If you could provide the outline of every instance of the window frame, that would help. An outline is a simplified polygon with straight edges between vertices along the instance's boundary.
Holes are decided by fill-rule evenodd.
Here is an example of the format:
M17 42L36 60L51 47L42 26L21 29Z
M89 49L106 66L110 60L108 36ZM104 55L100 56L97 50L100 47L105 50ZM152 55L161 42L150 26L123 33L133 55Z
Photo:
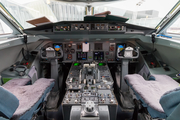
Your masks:
M166 21L162 27L158 29L157 30L156 34L161 34L172 37L179 38L180 38L180 34L176 34L168 33L167 30L175 21L176 23L176 20L180 18L180 8L178 8L178 10L170 17L168 21Z
M2 10L1 8L0 11L0 18L9 28L10 26L10 28L12 31L12 33L8 34L0 34L0 41L4 41L10 39L8 38L13 38L18 36L16 35L22 35L23 33L21 29L16 25L15 24L13 20L11 19L6 15L5 14Z

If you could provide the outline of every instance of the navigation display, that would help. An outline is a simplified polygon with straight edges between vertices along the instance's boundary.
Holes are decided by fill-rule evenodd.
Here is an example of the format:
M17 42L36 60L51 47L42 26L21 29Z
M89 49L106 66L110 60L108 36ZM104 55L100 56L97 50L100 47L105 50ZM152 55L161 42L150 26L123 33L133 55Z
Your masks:
M94 60L104 60L104 52L94 52Z
M87 52L77 52L77 60L87 60Z

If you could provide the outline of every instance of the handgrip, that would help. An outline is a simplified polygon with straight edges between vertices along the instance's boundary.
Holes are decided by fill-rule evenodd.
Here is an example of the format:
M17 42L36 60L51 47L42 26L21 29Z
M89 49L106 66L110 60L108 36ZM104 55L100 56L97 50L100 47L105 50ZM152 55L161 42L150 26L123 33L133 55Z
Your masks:
M41 47L40 52L42 60L43 59L59 59L63 57L63 51L61 47L60 48L59 52L62 54L59 56L55 55L54 57L45 57L42 55L44 51L43 51Z
M135 59L139 57L139 47L137 47L134 49L132 50L137 53L137 55L132 57L129 57L119 56L119 51L118 53L119 49L118 51L119 48L117 48L117 57L121 59Z

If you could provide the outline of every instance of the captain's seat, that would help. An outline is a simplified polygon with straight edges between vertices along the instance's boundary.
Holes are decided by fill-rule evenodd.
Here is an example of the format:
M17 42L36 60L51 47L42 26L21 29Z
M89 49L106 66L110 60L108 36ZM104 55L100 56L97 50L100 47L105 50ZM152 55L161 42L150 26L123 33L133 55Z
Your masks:
M10 81L12 82L7 83L0 87L0 120L3 116L3 118L15 120L17 119L22 120L30 120L35 112L37 111L39 106L44 100L47 95L52 89L54 85L54 79L50 79L42 78L34 82L34 84L30 85L24 85L29 81L25 79L24 78L24 83L20 84L16 84L18 80Z
M150 115L153 119L156 118L166 119L177 120L177 115L180 117L180 115L178 115L176 109L180 109L179 105L180 107L180 90L179 83L174 80L170 77L166 75L152 75L151 77L155 79L153 80L145 80L141 75L137 74L133 74L131 75L126 75L124 78L129 87L132 89L136 97L136 98L142 106L144 108L146 108ZM137 117L138 111L142 108L137 108L137 106L136 105L134 112L135 115L132 116ZM176 114L175 118L176 119L172 119L173 114ZM132 118L135 120L138 118Z

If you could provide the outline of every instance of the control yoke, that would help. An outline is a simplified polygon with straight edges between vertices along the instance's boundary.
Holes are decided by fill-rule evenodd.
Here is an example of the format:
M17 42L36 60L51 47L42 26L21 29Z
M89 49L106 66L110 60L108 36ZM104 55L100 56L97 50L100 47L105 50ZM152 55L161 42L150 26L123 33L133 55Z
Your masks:
M126 47L124 51L124 55L120 56L119 54L120 52L120 48L117 48L117 57L121 59L134 59L139 57L139 47L134 48L130 47ZM136 54L137 52L137 55L135 56L133 56L133 50Z
M138 47L134 48L130 47L126 47L123 51L123 49L118 47L117 52L117 57L121 59L122 59L121 73L120 80L120 90L123 91L128 91L128 87L125 82L124 80L124 76L129 74L128 71L129 71L128 69L129 61L130 59L134 59L139 57L139 49ZM125 53L120 55L121 50L122 51ZM137 53L136 54L134 57L133 52Z
M59 59L63 57L63 51L61 47L60 48L57 54L54 49L51 47L47 47L44 51L41 47L40 52L42 60L43 59ZM59 54L58 55L58 53L59 53Z

